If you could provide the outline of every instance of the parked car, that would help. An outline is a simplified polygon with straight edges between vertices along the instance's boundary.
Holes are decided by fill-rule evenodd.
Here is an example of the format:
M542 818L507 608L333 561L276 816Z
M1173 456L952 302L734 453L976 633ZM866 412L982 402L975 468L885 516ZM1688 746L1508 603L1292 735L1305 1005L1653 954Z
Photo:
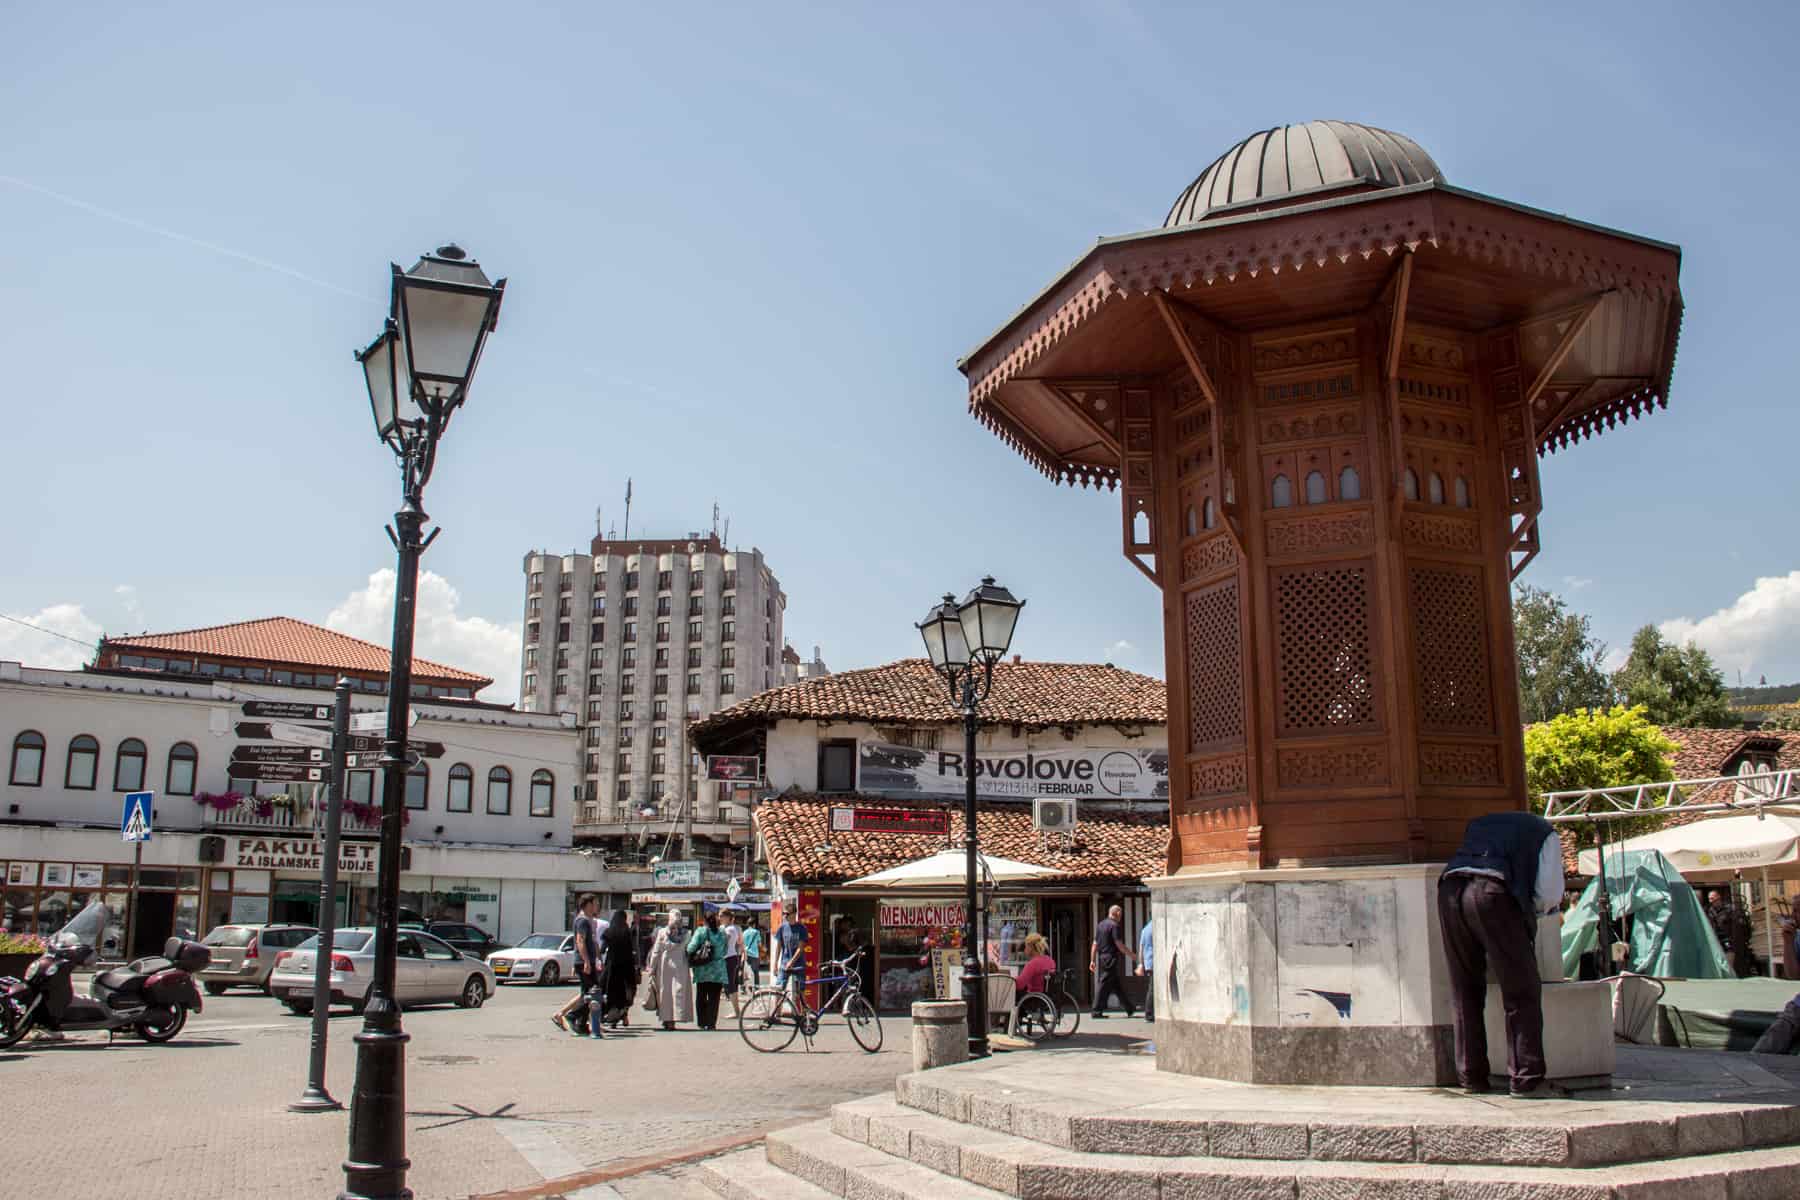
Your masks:
M485 962L466 956L441 939L422 931L402 928L398 934L395 978L396 998L405 1006L434 1002L453 1002L463 1008L479 1008L495 991L497 981ZM366 1005L374 973L375 929L366 927L336 930L331 947L329 1004L345 1004L360 1014ZM315 936L278 956L268 984L273 995L294 1013L310 1013L314 1002L314 967L320 939Z
M296 947L319 931L309 926L269 924L229 924L215 927L202 941L212 952L211 964L197 975L209 995L220 995L234 985L258 986L266 992L276 957L283 951Z
M499 981L552 985L577 978L574 934L533 933L515 947L493 953L486 961Z
M473 925L460 922L435 921L424 924L425 931L479 960L485 960L491 953L508 948L506 944L495 939L485 931Z

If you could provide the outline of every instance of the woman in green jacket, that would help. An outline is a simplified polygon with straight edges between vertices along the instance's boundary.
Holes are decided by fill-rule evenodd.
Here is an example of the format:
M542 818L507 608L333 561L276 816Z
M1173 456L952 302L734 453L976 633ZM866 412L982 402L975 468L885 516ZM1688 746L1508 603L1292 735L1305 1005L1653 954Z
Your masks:
M721 994L727 978L726 959L728 944L725 934L720 930L717 914L709 911L705 917L705 923L696 929L686 947L696 988L696 1014L698 1028L705 1030L715 1030ZM710 946L710 955L702 948Z

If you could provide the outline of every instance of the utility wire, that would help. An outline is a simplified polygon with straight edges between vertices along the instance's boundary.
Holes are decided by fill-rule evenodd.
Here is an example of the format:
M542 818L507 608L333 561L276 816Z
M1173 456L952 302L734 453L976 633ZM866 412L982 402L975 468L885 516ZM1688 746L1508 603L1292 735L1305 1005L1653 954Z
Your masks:
M91 640L82 639L52 629L46 628L0 612L0 620L4 620L52 637L56 637L86 648L92 648L94 644Z

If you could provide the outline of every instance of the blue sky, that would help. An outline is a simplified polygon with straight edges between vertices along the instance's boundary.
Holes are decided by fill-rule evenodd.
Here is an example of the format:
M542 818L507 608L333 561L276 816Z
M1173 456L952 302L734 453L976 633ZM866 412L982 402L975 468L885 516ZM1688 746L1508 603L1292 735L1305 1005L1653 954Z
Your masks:
M841 669L917 652L913 623L935 595L991 572L1031 601L1014 648L1034 658L1111 660L1161 674L1158 595L1118 554L1116 498L1051 486L967 416L957 360L1098 236L1150 227L1208 160L1256 127L1329 116L1397 128L1425 145L1453 183L1683 245L1687 315L1669 410L1546 460L1545 549L1526 581L1564 592L1614 645L1647 621L1698 637L1751 682L1800 680L1800 600L1790 288L1800 257L1787 199L1797 188L1787 57L1797 22L1788 6L1442 6L1249 6L1227 13L1146 4L625 6L25 6L11 15L0 61L0 343L6 374L0 612L87 636L288 614L383 638L394 474L372 432L352 352L384 316L386 265L455 238L510 284L500 326L426 499L446 533L428 553L420 652L499 674L496 699L513 695L524 551L585 547L597 504L619 523L626 476L635 478L632 531L665 536L708 527L717 499L739 544L764 549L789 594L789 637ZM0 656L54 662L76 647L0 624Z

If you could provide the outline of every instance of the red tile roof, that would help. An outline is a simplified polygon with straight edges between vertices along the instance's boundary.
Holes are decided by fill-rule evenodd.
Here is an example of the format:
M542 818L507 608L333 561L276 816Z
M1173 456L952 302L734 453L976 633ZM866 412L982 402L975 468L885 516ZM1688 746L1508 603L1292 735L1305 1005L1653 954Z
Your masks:
M868 669L846 671L768 690L713 714L692 726L697 737L741 724L770 722L784 718L818 720L860 720L899 725L940 724L961 720L942 679L924 658L911 658ZM1167 720L1167 694L1162 680L1105 664L1008 661L996 664L991 695L981 706L982 721L1036 728L1088 724L1164 724Z
M790 885L837 884L929 855L946 845L939 838L914 834L829 831L830 809L850 805L888 810L938 809L950 806L902 803L886 798L840 795L789 794L763 801L755 808L755 821L767 850L768 864ZM978 832L983 852L1068 872L1067 876L1045 880L1047 884L1086 882L1131 883L1166 874L1169 828L1166 811L1081 810L1072 849L1047 848L1032 827L1032 805L993 803L978 807ZM960 845L964 827L960 806L950 807L950 844Z
M105 639L102 650L147 650L245 660L263 664L332 669L387 675L391 653L384 647L289 617L275 617L190 630ZM434 682L453 681L477 690L494 682L490 678L415 657L412 665L416 676Z

